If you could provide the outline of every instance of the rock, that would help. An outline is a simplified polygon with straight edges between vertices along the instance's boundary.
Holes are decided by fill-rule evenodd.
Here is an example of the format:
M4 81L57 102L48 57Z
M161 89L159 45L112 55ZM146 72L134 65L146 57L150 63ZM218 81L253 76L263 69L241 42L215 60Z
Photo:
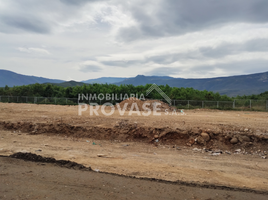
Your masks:
M218 153L222 154L223 153L222 150L214 150L213 153Z
M212 132L210 133L209 134L210 138L214 138L214 134Z
M202 131L201 136L206 142L210 140L210 137L208 133L203 132Z
M225 153L231 155L231 152L227 151L225 151Z
M214 135L218 135L222 133L223 132L219 129L218 128L215 132L214 130Z
M206 132L208 133L212 133L212 130L211 129L207 129Z
M201 133L201 130L197 128L193 128L191 131L192 133L197 134Z
M231 139L230 142L231 144L235 144L238 143L238 139L235 137Z
M160 137L158 135L154 135L155 140L156 139Z
M240 136L239 139L240 142L250 142L250 138L247 136Z
M245 127L244 132L248 132L249 130L250 129L246 128Z
M255 133L255 135L259 136L264 134L260 131L258 129Z
M19 150L14 152L25 153L31 153L29 151L25 150Z
M227 136L226 134L225 139L229 140L233 138L232 137L228 135Z
M241 149L236 149L235 151L236 153L240 153L241 151Z
M195 142L195 139L191 138L188 142L187 144L188 146L192 146Z
M219 153L213 153L209 155L215 156L219 156L221 154Z
M201 152L202 150L203 149L194 148L193 151L196 151Z
M199 144L205 144L205 141L203 137L200 136L196 138L196 142Z
M267 157L266 156L262 156L262 159L266 159Z

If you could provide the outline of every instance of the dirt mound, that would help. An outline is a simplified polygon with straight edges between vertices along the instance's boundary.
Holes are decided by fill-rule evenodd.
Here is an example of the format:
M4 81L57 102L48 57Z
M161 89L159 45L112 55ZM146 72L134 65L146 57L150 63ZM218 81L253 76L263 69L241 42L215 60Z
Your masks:
M25 153L20 152L10 155L11 158L23 159L24 160L36 162L49 163L54 163L62 167L70 168L74 169L85 170L91 170L90 166L89 168L88 168L82 165L71 161L61 160L56 160L55 158L47 157L42 157L42 156L30 153Z
M109 140L145 142L152 143L158 145L165 145L167 144L172 145L205 147L209 149L225 149L234 150L238 148L246 149L252 153L256 153L256 150L262 150L268 151L267 145L268 143L268 133L259 133L258 130L241 129L230 126L222 126L221 128L213 129L209 129L194 127L182 129L183 128L175 128L165 127L159 128L142 126L138 123L127 120L116 121L113 127L83 126L75 126L68 124L61 123L57 124L37 123L39 124L27 123L22 123L0 122L0 129L4 129L22 132L26 132L32 134L55 134L67 137L78 138L92 138L102 140ZM257 154L261 154L266 153L258 151ZM40 158L34 157L35 161ZM265 154L261 156L267 156Z
M129 98L119 103L121 110L130 111L130 110L137 111L148 111L149 109L152 111L157 108L159 110L157 111L163 112L167 111L169 112L174 110L178 110L174 107L171 107L170 105L159 100L142 100L135 98Z

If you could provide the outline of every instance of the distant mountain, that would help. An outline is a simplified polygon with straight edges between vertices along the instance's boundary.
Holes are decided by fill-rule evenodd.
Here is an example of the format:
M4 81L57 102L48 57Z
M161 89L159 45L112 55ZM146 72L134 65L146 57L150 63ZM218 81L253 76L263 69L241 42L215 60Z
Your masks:
M172 80L177 79L181 79L179 78L175 78L167 76L149 76L139 75L133 78L127 78L124 80L120 82L114 84L120 85L123 84L131 84L136 86L139 85L145 85L149 83L157 83L155 84L162 83L159 85L166 85L166 82Z
M10 87L16 86L27 85L37 83L44 83L48 82L53 83L59 83L64 81L62 80L54 79L42 78L44 77L29 76L15 73L11 71L5 70L0 69L0 87L5 87L5 85L8 85Z
M131 84L135 86L142 85L150 84L154 83L158 85L168 85L172 87L191 87L198 90L204 90L216 92L230 96L244 95L259 94L268 91L268 72L245 75L212 78L192 79L175 78L167 76L149 76L139 75L135 77L131 78L105 77L100 78L96 79L90 79L82 82L70 81L66 81L55 79L50 79L41 77L21 75L7 70L0 70L0 87L4 87L6 85L11 86L9 87L16 86L25 85L37 83L50 83L65 87L80 86L87 84L98 83L105 84L105 83L109 84L124 85Z
M82 86L87 83L79 82L78 82L71 80L73 81L69 81L58 83L43 83L46 84L51 84L63 87L71 87L78 86Z
M100 78L95 79L91 79L87 80L81 82L90 84L94 83L98 83L103 84L108 83L106 84L111 84L123 81L127 78L110 77L102 77Z
M195 79L189 79L166 77L154 77L139 75L133 78L129 78L115 84L119 85L124 84L143 85L150 83L150 84L154 83L158 85L168 85L172 87L191 87L198 90L206 90L215 92L219 92L221 94L225 94L229 96L245 95L258 94L263 92L268 91L268 71L263 73L259 73L255 74L234 76L226 77L211 78Z

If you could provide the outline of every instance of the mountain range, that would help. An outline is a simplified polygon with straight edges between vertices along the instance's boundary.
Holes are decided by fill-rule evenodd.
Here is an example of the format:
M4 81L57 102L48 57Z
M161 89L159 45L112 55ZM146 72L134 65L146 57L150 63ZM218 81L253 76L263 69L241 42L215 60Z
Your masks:
M53 83L59 83L64 82L64 80L52 79L45 78L41 77L31 76L19 74L16 73L8 70L4 70L0 69L0 87L9 86L9 87L25 85L37 83L44 83L48 82Z
M268 91L268 71L263 73L259 73L246 75L233 76L225 77L210 78L190 79L178 78L166 77L162 77L162 78L139 75L133 78L129 78L115 84L119 85L124 84L133 84L134 86L147 84L148 83L154 83L158 85L168 85L172 87L191 87L198 90L205 90L209 91L218 92L222 95L225 94L229 96L246 95L259 94L263 92Z
M41 84L46 83L52 83L57 85L66 87L71 86L79 86L85 84L99 83L102 84L106 83L109 84L122 81L126 78L107 77L103 77L95 79L91 79L80 82L72 81L68 81L56 79L51 79L40 77L24 75L13 72L8 70L4 70L0 69L0 87L5 87L6 85L10 87L17 86L39 83Z
M91 79L87 80L81 82L90 84L94 83L101 83L99 84L105 83L110 84L120 82L126 79L127 78L112 77L103 77L95 79Z
M245 75L211 78L189 79L179 78L175 78L167 76L149 76L139 75L135 77L131 78L109 77L103 77L96 79L91 79L80 82L72 81L67 81L56 79L50 79L41 77L31 76L24 75L15 73L11 71L5 70L0 70L0 87L4 87L6 85L11 86L9 87L16 86L25 85L37 83L43 84L44 83L50 83L65 87L96 83L103 83L120 85L123 84L131 84L135 86L156 83L154 84L161 85L168 85L172 87L191 87L195 89L202 90L206 90L216 92L230 96L245 95L258 94L263 92L268 91L268 72Z

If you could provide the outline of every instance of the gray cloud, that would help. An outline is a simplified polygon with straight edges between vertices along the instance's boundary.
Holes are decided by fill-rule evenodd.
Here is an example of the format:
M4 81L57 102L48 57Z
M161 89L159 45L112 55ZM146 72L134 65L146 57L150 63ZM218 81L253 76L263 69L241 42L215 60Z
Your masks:
M174 76L179 76L183 77L187 74L191 74L191 77L203 77L205 74L205 77L215 77L219 76L217 70L221 70L223 74L230 75L247 74L256 73L256 69L257 67L259 72L263 72L267 71L268 61L268 60L251 60L249 61L241 61L229 63L224 63L212 65L199 65L191 67L162 67L156 68L146 73L146 75L155 75L159 76L165 74L165 75Z
M243 43L234 43L226 42L222 43L215 47L205 46L200 48L196 50L187 51L178 53L164 53L159 55L145 56L144 59L137 60L133 60L101 61L103 65L111 66L124 67L130 67L135 65L139 66L143 66L151 62L162 65L167 65L171 64L175 62L181 62L198 61L202 62L204 60L216 58L222 58L226 56L233 55L237 55L246 52L268 52L268 39L261 38L249 40Z
M118 33L118 40L131 41L138 39L142 39L178 35L184 34L190 32L197 31L209 28L213 28L221 26L227 23L247 22L250 23L264 23L268 22L268 2L265 0L235 0L237 1L229 0L220 1L212 0L204 0L200 1L192 0L167 0L159 2L159 5L155 9L153 13L149 13L147 7L141 8L134 5L130 9L133 17L135 18L139 25L120 29Z
M204 59L202 57L198 51L187 51L185 52L179 53L165 54L161 55L153 56L147 58L146 62L153 62L155 63L164 65L173 63L179 61L196 60L200 60Z
M253 39L247 42L243 45L244 49L248 51L257 51L255 52L262 51L268 51L268 40L267 38L265 39Z
M78 4L78 6L83 5L87 3L92 2L101 1L99 0L59 0L62 2L66 4L73 5L73 6L77 6Z
M185 72L192 72L193 74L194 75L199 76L208 73L211 75L216 74L213 76L219 76L219 74L215 72L218 70L222 70L223 74L233 75L236 74L245 74L256 73L256 68L258 68L258 71L261 72L267 71L268 61L268 60L251 60L247 61L239 61L228 63L224 63L212 65L200 65L188 68L185 69Z
M38 33L49 33L51 30L51 25L47 24L48 23L44 20L35 18L34 16L21 16L16 15L12 16L1 16L0 19L2 23L2 26L0 27L0 31L5 32L16 32L20 30Z
M203 58L199 51L186 51L188 52L176 53L164 54L148 56L145 56L144 59L128 60L115 60L117 61L112 60L104 61L100 61L103 65L121 67L130 67L135 65L137 66L141 66L150 62L158 64L165 65L173 63L178 61L197 60L195 59L202 60Z
M54 78L87 79L89 75L95 78L102 76L132 76L148 72L148 75L165 75L187 77L206 77L258 72L267 70L267 60L249 60L260 58L266 59L264 52L268 52L268 39L260 39L268 37L268 0L204 0L200 1L192 0L149 0L145 1L139 0L128 1L122 0L111 1L107 0L100 1L96 0L48 0L44 1L28 0L12 0L0 1L0 64L4 68L22 73L35 74ZM248 55L247 61L237 61ZM228 63L227 64L204 65L212 63ZM50 74L53 69L56 73ZM180 66L190 66L185 68Z
M248 41L247 41L244 43L228 43L226 42L214 48L210 47L203 47L199 49L199 51L203 56L208 57L218 58L219 57L225 57L223 56L238 54L242 52L264 52L268 51L268 39L253 39Z
M77 17L82 7L86 4L91 2L95 2L95 0L49 0L45 1L23 0L18 1L14 0L11 0L4 2L0 8L0 32L8 33L29 32L45 34L52 32L54 29L59 28L61 24L65 24L70 19Z
M80 67L80 71L85 72L98 72L102 70L102 68L98 66L92 65L84 65Z
M138 65L139 64L144 63L144 61L138 60L123 60L119 61L102 61L101 63L105 65L111 66L126 67L134 65Z

